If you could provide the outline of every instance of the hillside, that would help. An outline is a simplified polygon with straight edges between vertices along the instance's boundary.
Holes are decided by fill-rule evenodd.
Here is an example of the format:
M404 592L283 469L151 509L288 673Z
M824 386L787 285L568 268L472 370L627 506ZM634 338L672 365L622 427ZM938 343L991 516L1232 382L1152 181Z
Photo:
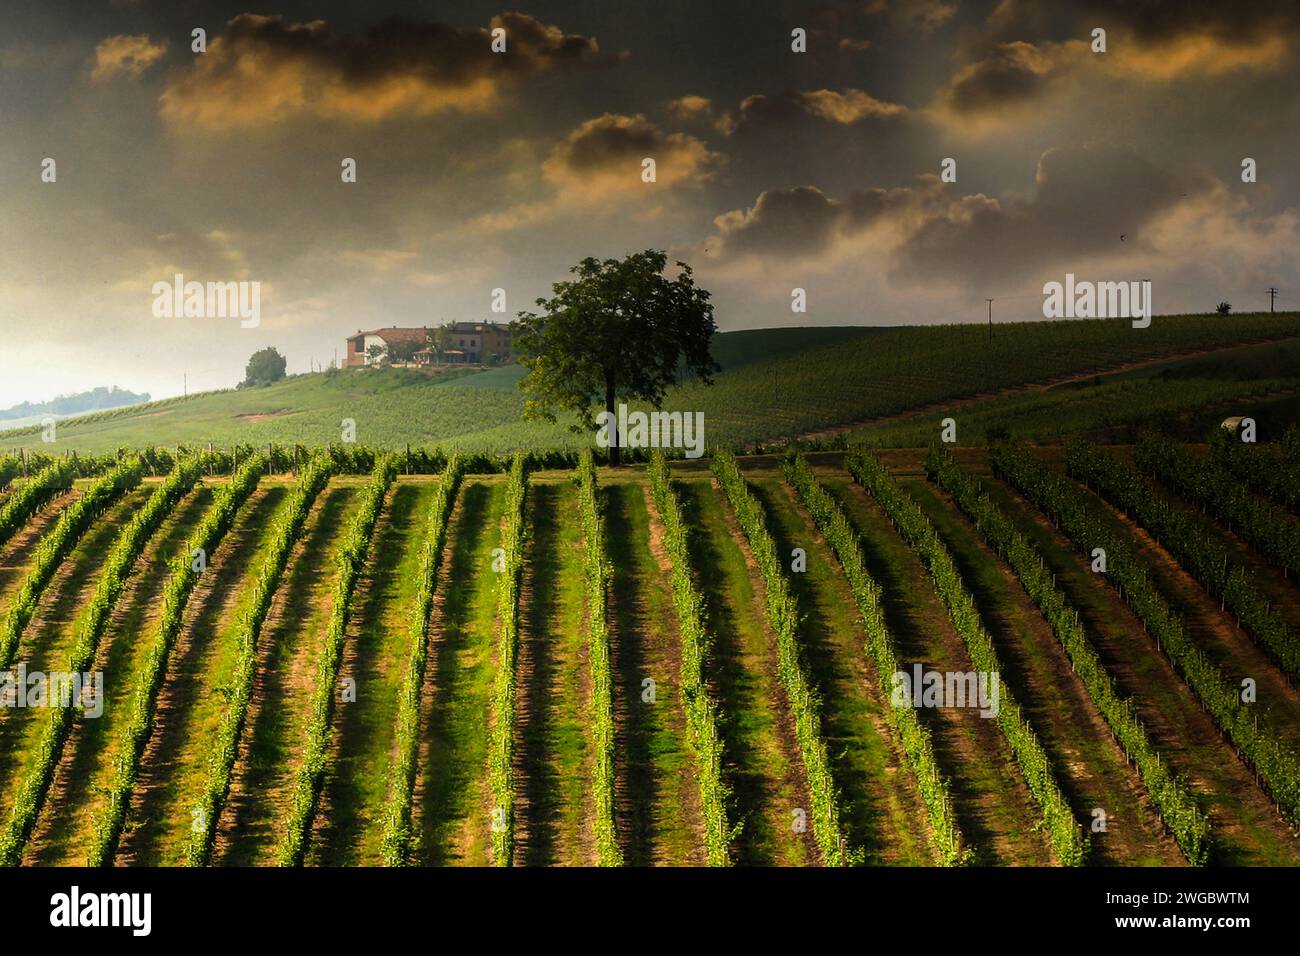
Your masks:
M1160 316L1150 329L1133 330L1127 322L1093 320L1025 323L995 327L991 340L982 326L754 330L718 334L713 351L723 370L711 388L690 381L670 390L665 408L704 412L709 447L736 447L810 433L1020 388L1124 369L1165 356L1177 356L1300 334L1296 313L1219 316ZM415 370L349 370L295 376L266 388L203 393L60 421L56 449L92 453L152 445L297 443L316 446L340 440L344 419L356 422L356 442L386 448L436 444L452 450L505 452L515 449L578 448L588 441L568 430L567 423L521 423L520 367L511 366L478 372L460 370L433 375ZM1192 377L1146 378L1181 408L1211 398L1224 403L1259 391L1260 377L1241 379L1210 368L1204 375L1220 385L1204 391ZM51 450L34 426L0 432L0 447ZM1150 403L1134 400L1133 386L1115 385L1133 415ZM1050 414L1039 418L1050 433L1061 419Z

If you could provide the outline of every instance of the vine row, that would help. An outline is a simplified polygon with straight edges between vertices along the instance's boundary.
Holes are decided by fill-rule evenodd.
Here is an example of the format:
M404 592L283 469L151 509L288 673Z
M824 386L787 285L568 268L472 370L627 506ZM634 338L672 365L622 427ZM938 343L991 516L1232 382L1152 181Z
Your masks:
M217 731L203 790L196 807L197 812L186 854L188 866L206 866L210 860L218 819L228 794L256 674L258 641L278 585L313 504L329 479L331 468L328 456L318 455L309 460L285 507L274 519L275 534L254 585L253 600L237 636L237 654L228 702Z
M1300 638L1288 628L1285 620L1252 582L1250 571L1232 561L1228 547L1216 530L1206 527L1194 513L1175 506L1156 488L1114 456L1096 446L1081 442L1072 444L1067 453L1067 471L1144 527L1207 591L1231 610L1245 631L1293 677L1300 676Z
M0 506L0 545L7 541L51 498L59 491L71 489L75 476L75 471L68 459L58 459L18 486L5 498Z
M283 866L301 866L316 812L326 764L338 677L349 622L354 602L355 586L370 552L371 539L388 491L397 476L397 461L392 455L379 459L363 493L361 505L335 558L338 570L331 611L313 688L311 711L307 724L305 750L297 773L292 807L283 825L282 841L277 851L278 863Z
M893 638L886 625L882 603L882 591L867 569L859 535L839 505L814 476L802 455L795 455L783 461L783 471L787 481L811 514L818 529L834 551L859 608L868 638L866 650L874 665L884 695L888 699L892 692L891 676L902 670ZM954 813L950 784L940 770L930 732L920 721L915 707L888 707L888 718L898 734L927 812L933 843L946 867L970 863L971 851L963 846L964 840Z
M523 453L516 453L507 479L505 517L501 538L504 564L498 595L499 655L494 692L494 719L491 736L489 774L494 801L491 824L494 865L512 866L514 853L514 742L517 717L516 697L519 614L519 601L523 564L524 510L528 477Z
M142 509L135 514L116 539L90 601L79 618L75 642L70 652L67 670L73 674L87 672L95 662L100 642L128 578L140 554L165 520L201 477L203 462L196 456L180 460L166 479L155 489ZM73 720L78 701L51 700L48 715L28 769L21 784L0 844L0 866L17 866L21 861L22 854L44 802Z
M592 678L593 734L593 784L596 818L595 825L598 861L601 866L621 866L624 860L618 844L614 815L615 772L614 754L615 738L613 707L613 681L607 613L607 586L610 574L604 541L604 523L599 503L593 454L587 449L580 458L578 468L580 506L584 543L584 571L588 617L589 664Z
M95 840L87 859L88 866L111 865L130 804L139 761L152 731L157 696L165 677L168 660L181 626L184 611L201 572L231 526L239 509L256 488L265 469L265 458L254 456L247 460L218 494L187 543L183 552L175 558L162 598L162 612L155 637L141 666L141 672L129 703L130 717L123 726L113 766L106 807L95 823Z
M858 450L845 458L850 472L879 503L904 538L925 564L977 671L991 674L1003 673L993 642L948 550L920 506L902 490L875 456ZM1075 819L1061 791L1054 767L1005 680L998 680L999 702L995 719L1011 747L1022 774L1042 812L1045 825L1058 860L1065 866L1082 866L1087 860L1089 841Z
M85 492L63 511L52 530L43 536L37 546L32 566L6 615L0 634L0 669L6 669L12 664L23 632L35 613L40 597L57 569L98 517L128 491L136 487L143 478L143 469L139 457L131 456L93 482Z
M454 454L446 464L431 503L421 558L421 567L415 612L410 625L410 652L401 685L396 722L395 758L386 800L382 846L384 863L388 866L407 865L412 852L411 811L419 742L420 697L426 667L429 622L450 518L463 472L462 459Z
M676 493L671 485L666 457L657 450L652 456L648 470L654 503L665 528L665 544L672 563L671 578L681 637L682 657L680 672L682 695L690 744L695 756L706 832L706 852L709 866L731 866L729 846L739 832L739 825L733 830L728 821L727 807L730 791L724 780L722 766L724 748L720 734L718 712L704 679L704 664L708 657L710 638L705 621L705 602L692 573L687 532Z
M1186 858L1195 866L1206 864L1210 850L1211 826L1187 784L1170 769L1148 737L1131 698L1123 697L1088 637L1078 614L1058 587L1038 548L1015 527L1009 516L984 493L978 480L966 473L948 453L932 448L924 463L929 477L948 493L990 545L1011 566L1025 590L1038 607L1070 659L1072 667L1120 746L1134 763L1147 790Z
M840 797L833 779L822 729L821 700L811 683L801 658L798 635L800 612L778 558L775 543L768 529L762 505L748 488L731 452L720 452L712 459L712 469L724 491L747 539L764 582L769 621L777 637L778 674L786 691L807 776L812 808L813 833L828 866L850 865L858 861L860 854L848 848L841 826Z
M1221 729L1271 793L1276 803L1294 823L1300 823L1300 766L1295 755L1241 699L1238 690L1217 665L1195 644L1178 615L1157 589L1145 564L1089 505L1082 489L1062 476L1050 472L1021 446L1004 445L993 448L990 457L995 473L1027 496L1055 523L1083 554L1090 555L1095 548L1103 548L1107 556L1106 578L1123 597Z

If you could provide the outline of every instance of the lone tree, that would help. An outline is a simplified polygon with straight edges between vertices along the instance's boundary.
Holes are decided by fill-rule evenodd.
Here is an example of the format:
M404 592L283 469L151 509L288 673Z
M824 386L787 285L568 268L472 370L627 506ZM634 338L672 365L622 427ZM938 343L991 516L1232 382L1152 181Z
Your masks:
M610 464L619 465L621 440L614 415L617 401L640 400L660 408L668 386L674 383L680 362L703 383L712 385L712 374L720 369L708 351L716 327L709 293L694 284L690 266L678 261L676 278L665 277L666 253L651 249L619 260L586 258L570 271L576 278L555 283L551 299L537 299L541 313L521 312L512 332L522 365L528 373L518 386L528 395L523 418L555 422L557 408L577 413L579 421L570 428L577 433L594 428L593 402L601 400L609 415Z
M252 354L247 364L245 378L240 387L253 387L268 385L285 377L287 364L284 356L271 346Z

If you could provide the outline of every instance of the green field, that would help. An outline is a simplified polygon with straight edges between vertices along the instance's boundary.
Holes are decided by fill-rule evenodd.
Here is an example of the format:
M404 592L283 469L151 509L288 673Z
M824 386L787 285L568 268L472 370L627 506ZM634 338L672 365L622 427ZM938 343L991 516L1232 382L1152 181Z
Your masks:
M563 430L516 422L518 367L432 378L404 369L300 377L266 389L199 396L60 426L74 456L0 456L0 615L12 672L60 672L76 659L105 680L101 711L60 698L0 709L0 859L18 865L591 866L1300 865L1300 554L1300 457L1294 435L1300 341L1287 339L1293 315L1156 321L1170 330L1142 343L1104 322L1030 326L995 347L1021 374L983 367L967 330L782 330L720 337L724 371L713 390L684 384L672 401L698 402L747 453L609 467L524 462ZM371 409L397 455L328 455L309 422L344 415L351 402ZM915 671L997 678L995 702L897 695L897 681ZM148 433L193 448L167 456L87 457ZM1223 436L1218 419L1233 412L1258 418L1258 445ZM513 468L481 456L405 455L428 447L516 453ZM297 441L301 453L271 458L246 446ZM439 410L420 423L405 416L415 397ZM824 378L801 402L769 400ZM955 420L956 441L938 444L941 418ZM798 432L810 440L774 451L773 440ZM236 462L206 442L244 444Z

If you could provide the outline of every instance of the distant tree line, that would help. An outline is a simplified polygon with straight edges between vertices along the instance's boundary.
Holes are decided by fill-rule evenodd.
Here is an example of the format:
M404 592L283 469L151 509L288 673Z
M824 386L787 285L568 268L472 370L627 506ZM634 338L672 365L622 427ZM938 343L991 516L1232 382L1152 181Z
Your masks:
M63 415L72 415L146 402L150 400L150 393L136 393L113 386L59 396L43 403L24 402L0 411L0 420L10 420L46 414Z

